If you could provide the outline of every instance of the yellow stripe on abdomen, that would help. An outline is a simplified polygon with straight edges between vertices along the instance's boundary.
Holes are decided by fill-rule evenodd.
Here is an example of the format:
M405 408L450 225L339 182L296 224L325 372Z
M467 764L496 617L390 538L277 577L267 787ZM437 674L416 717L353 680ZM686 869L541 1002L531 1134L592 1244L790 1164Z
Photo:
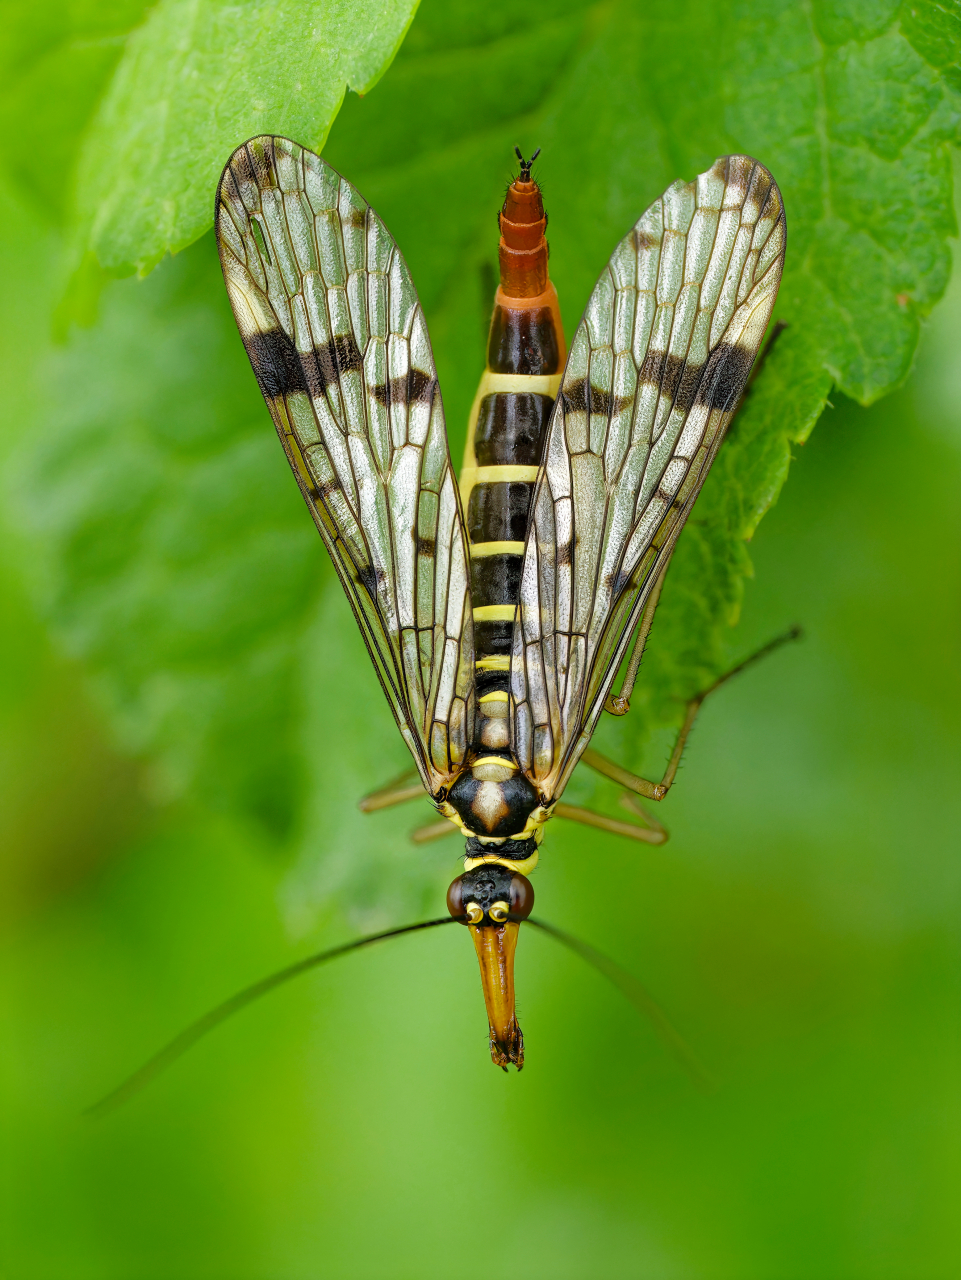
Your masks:
M517 609L516 603L509 604L496 604L474 607L472 611L473 621L478 622L503 622L508 621L513 622Z
M470 555L472 559L477 559L497 555L522 555L525 549L525 543L519 541L515 542L507 541L489 541L491 542L471 543L470 548Z

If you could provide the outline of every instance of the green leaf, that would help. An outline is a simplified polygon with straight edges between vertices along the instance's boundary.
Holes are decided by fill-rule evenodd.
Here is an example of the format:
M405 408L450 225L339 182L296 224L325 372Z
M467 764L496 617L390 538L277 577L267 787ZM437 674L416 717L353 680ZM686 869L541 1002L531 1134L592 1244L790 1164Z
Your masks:
M102 265L117 274L146 273L168 252L179 252L212 226L213 190L227 157L240 142L257 133L293 135L309 146L321 147L348 88L363 95L374 86L392 59L416 10L416 0L314 0L309 4L280 0L252 0L227 6L214 0L160 0L141 28L132 34L84 148L79 177L79 206L86 247L94 249Z
M351 175L388 220L404 249L428 309L452 436L459 441L476 383L461 354L469 340L481 359L484 321L477 268L495 257L489 218L512 143L544 147L540 168L551 218L551 267L569 332L612 246L645 206L675 177L690 177L726 150L752 153L771 168L783 191L788 221L787 265L776 316L788 325L728 439L678 549L659 608L632 717L618 723L602 718L598 745L639 767L652 725L678 723L684 701L742 655L732 631L752 569L746 545L787 478L792 446L804 443L820 414L832 385L867 404L900 384L910 368L922 318L944 290L951 264L947 240L955 232L948 144L958 136L959 105L950 88L900 33L896 4L821 4L810 17L796 5L686 3L642 12L628 4L575 8L530 26L522 43L546 51L535 74L550 87L535 105L527 98L528 80L511 87L508 68L498 84L494 63L507 49L491 45L487 29L471 51L463 38L454 54L459 92L442 79L444 29L429 27L426 7L391 76L376 99L346 105L325 154ZM435 81L447 112L443 136L451 140L441 162L448 218L456 226L443 245L419 228L419 191L438 182L427 137L414 141L403 173L390 163L401 122L413 108L430 119ZM481 92L485 111L482 124L471 113Z
M601 723L598 747L639 768L652 728L677 724L684 701L744 652L734 625L751 568L747 544L786 480L793 451L807 439L833 386L866 404L894 389L910 370L921 322L943 291L951 267L947 241L954 231L948 146L958 133L958 97L891 4L689 3L641 10L632 3L511 6L429 0L376 94L346 99L324 153L379 210L405 253L428 316L456 459L483 359L497 237L494 221L515 146L543 148L540 170L550 215L551 265L569 332L614 244L660 190L731 150L752 153L770 167L785 194L789 253L777 314L787 324L741 412L685 531L667 581L631 717ZM208 239L146 281L111 284L101 325L57 356L45 381L56 401L38 420L23 492L45 572L49 616L97 673L129 743L160 762L163 786L260 821L300 851L291 900L300 911L335 894L393 920L420 901L438 855L413 863L404 837L430 810L361 818L352 799L402 769L405 757L363 650L284 463L226 308ZM185 162L208 200L234 137L216 155L198 121L183 131ZM132 100L126 125L130 139L150 129L152 117ZM115 263L149 263L157 255L118 249ZM146 225L146 203L128 209L130 229ZM115 245L128 232L116 204ZM136 37L143 58L153 17Z
M961 3L957 0L905 0L900 9L901 28L913 46L929 65L941 72L947 82L955 91L961 91Z
M68 649L101 673L101 688L128 749L153 754L155 792L169 798L190 786L209 800L256 817L279 833L289 828L301 779L294 700L299 636L328 565L283 469L276 467L276 440L263 428L262 403L235 333L211 235L193 252L159 271L144 286L127 281L107 289L100 324L49 357L44 372L48 429L15 487L29 498L26 515L46 549L46 600Z
M26 4L19 0L2 0L0 7L0 113L10 139L16 139L16 145L8 147L5 166L6 180L12 179L43 209L45 216L62 222L70 210L78 147L122 53L127 33L141 21L149 0L55 0L42 4Z

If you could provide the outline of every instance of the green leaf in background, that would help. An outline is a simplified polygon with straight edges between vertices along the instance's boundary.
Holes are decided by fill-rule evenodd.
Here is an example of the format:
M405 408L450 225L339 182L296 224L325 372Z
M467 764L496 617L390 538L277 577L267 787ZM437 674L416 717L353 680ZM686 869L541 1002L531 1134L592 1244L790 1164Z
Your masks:
M447 79L438 69L445 24L433 8L425 8L380 96L347 105L325 154L355 180L384 214L406 252L428 309L449 416L457 434L473 392L473 377L462 372L465 332L480 351L482 306L462 298L468 275L494 256L488 218L498 196L492 179L482 193L478 175L497 172L513 141L544 148L541 167L551 219L552 267L569 331L613 243L656 194L678 175L689 177L725 151L746 151L768 164L783 190L788 220L788 255L777 314L788 326L738 419L681 541L658 614L633 715L619 724L603 717L598 745L640 767L643 740L653 724L676 724L683 701L744 651L731 632L751 568L745 545L786 479L792 445L804 443L833 384L865 403L897 386L910 368L922 316L943 290L951 262L945 240L954 230L948 144L956 136L961 103L900 32L896 5L821 5L811 13L792 5L695 3L640 9L630 4L572 9L565 18L555 9L524 33L523 44L541 49L536 78L511 82L510 31L496 41L486 14L474 50L463 37L452 57L458 74ZM402 174L391 162L405 105L431 117L435 76L448 148L436 177L430 141L413 142L413 163ZM445 181L451 221L459 227L448 252L417 234L418 186ZM604 789L587 774L574 785L581 799ZM484 85L482 122L474 119L478 81ZM436 298L440 325L429 309Z
M905 0L899 12L902 29L913 46L929 65L941 72L949 84L957 91L961 91L961 7L956 0L944 2L937 0Z
M212 226L213 192L226 159L239 141L256 134L273 133L296 136L309 146L321 147L348 88L363 95L373 87L393 58L416 8L416 0L253 0L227 5L214 0L161 0L131 37L86 141L80 167L78 199L86 248L95 251L101 265L116 274L147 273L167 252L178 252Z
M676 723L683 701L744 651L733 631L751 564L745 545L781 489L794 447L808 437L832 385L866 403L901 383L912 361L921 320L946 285L953 220L947 143L957 135L959 102L917 24L902 29L896 4L696 3L641 9L630 3L527 6L520 27L516 11L467 0L455 9L436 0L425 5L391 71L369 98L348 97L325 153L382 213L408 259L431 325L455 456L482 361L496 242L494 217L515 144L544 147L540 169L551 217L552 267L569 331L613 244L662 188L732 150L758 155L780 181L788 216L788 259L777 315L788 324L738 419L681 541L658 615L631 717L602 723L598 744L631 766L660 767L644 746L653 727ZM293 903L324 902L338 885L346 902L380 904L385 919L422 900L425 880L402 875L407 823L362 819L345 800L401 768L404 750L391 734L367 663L326 567L283 465L235 336L207 238L146 283L115 284L106 293L103 322L48 366L45 408L20 498L43 550L50 614L73 652L91 664L129 744L154 758L164 794L189 794L297 835L301 856ZM257 22L244 28L245 8L199 7L188 25L178 5L160 4L131 38L85 145L82 174L101 262L144 265L202 232L222 159L244 135L271 127L316 144L348 81L372 77L371 48L388 58L404 25L392 9L374 42L357 9L327 97L308 92L308 66L330 35L294 9L257 9ZM606 785L579 776L572 795L604 795ZM537 49L519 75L517 49Z
M552 823L536 886L539 913L594 943L645 981L720 1081L700 1098L619 995L573 958L526 930L517 953L528 1068L509 1077L491 1068L474 955L462 929L353 956L262 1003L209 1038L154 1087L103 1125L89 1125L79 1113L194 1017L261 974L356 932L438 911L444 884L460 868L458 839L413 849L407 830L431 814L426 803L364 817L353 807L363 789L400 771L405 757L349 612L304 511L231 322L210 238L104 292L99 320L60 349L50 348L77 228L69 225L77 166L132 33L169 11L134 4L0 2L0 84L7 161L0 173L0 1235L15 1280L486 1276L954 1280L959 1264L957 834L960 712L957 601L961 591L960 282L933 315L916 373L889 397L865 409L836 389L819 429L807 438L832 382L864 401L884 396L910 369L917 336L948 275L961 4L757 1L645 5L427 0L383 80L363 102L348 94L324 152L376 204L409 259L429 317L456 454L484 354L496 244L495 219L514 146L542 146L553 260L569 330L615 241L644 205L727 149L750 150L773 168L786 195L789 257L779 314L789 322L717 463L674 562L634 711L598 744L654 773L682 696L732 659L799 619L809 639L727 686L703 711L679 787L663 807L673 840L662 850ZM496 1249L464 1247L479 1177L522 1188L521 1206L496 1227ZM576 774L570 796L615 807L615 789Z
M123 53L126 36L142 19L149 6L147 0L50 0L46 3L30 5L18 0L0 0L0 113L10 138L17 141L7 149L4 178L17 184L49 216L61 222L71 210L78 150L105 88Z
M207 251L184 256L157 273L145 286L122 285L107 291L100 323L48 358L45 383L49 429L34 451L20 491L33 494L33 527L51 551L46 592L68 651L83 656L102 677L101 686L128 751L153 755L156 795L171 798L193 782L209 800L255 815L278 833L288 830L303 778L296 741L299 638L326 566L282 468L276 468L275 441L262 429L261 408L242 348L238 348L216 258L207 239Z

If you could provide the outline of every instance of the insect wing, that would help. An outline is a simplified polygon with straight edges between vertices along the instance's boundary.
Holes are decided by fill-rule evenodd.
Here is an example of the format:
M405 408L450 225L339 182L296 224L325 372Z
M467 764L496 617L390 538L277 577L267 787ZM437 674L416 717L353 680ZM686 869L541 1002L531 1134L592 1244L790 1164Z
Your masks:
M723 157L692 183L675 183L646 212L618 246L595 287L574 338L545 445L542 471L533 497L511 658L512 746L525 773L548 798L559 795L591 735L640 613L667 561L739 401L770 317L782 271L786 229L781 196L769 172L748 157Z
M217 194L216 229L226 286L245 347L293 470L347 594L387 697L428 790L434 794L453 779L470 743L474 710L471 611L465 536L448 448L441 399L425 320L405 262L378 215L325 160L282 137L254 137L235 151L224 171Z

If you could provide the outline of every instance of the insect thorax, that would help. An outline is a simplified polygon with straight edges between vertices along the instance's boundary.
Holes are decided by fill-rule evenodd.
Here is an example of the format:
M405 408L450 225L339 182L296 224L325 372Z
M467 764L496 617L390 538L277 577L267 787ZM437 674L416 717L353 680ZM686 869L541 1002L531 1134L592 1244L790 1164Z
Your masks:
M535 865L544 823L550 815L550 809L513 759L506 754L477 757L458 777L439 806L441 812L461 829L467 838L466 863L468 869L483 862L497 861L525 872Z

